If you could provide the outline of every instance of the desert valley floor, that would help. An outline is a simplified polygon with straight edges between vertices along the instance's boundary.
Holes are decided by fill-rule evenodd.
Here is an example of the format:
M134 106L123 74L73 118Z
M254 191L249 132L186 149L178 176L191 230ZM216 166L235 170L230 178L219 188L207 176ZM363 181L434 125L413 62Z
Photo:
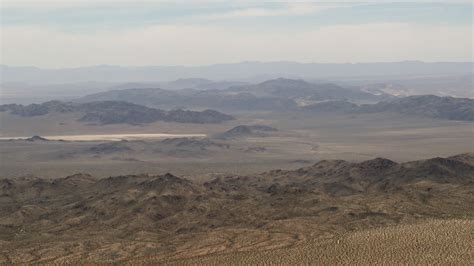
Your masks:
M473 101L469 99L431 96L406 97L369 105L358 105L344 101L321 101L313 105L297 107L283 98L248 98L246 92L236 98L220 95L218 99L240 105L240 110L184 110L179 108L164 110L122 101L68 102L53 101L34 105L3 105L0 114L0 264L96 264L100 263L192 265L305 264L354 264L359 265L400 264L472 264L473 251L474 181ZM177 103L184 98L193 103L202 96L210 97L208 92L192 92L194 98L156 89L143 89L136 100L148 100L141 93L151 93L157 102L170 93ZM270 82L271 88L281 93L280 85L296 84L312 97L317 85L279 79ZM344 95L366 97L366 93L340 88ZM273 110L244 110L253 102ZM277 108L282 102L290 105L285 111ZM120 94L125 92L111 91L100 97ZM223 104L206 98L208 104ZM136 89L125 96L137 96ZM265 82L257 86L269 87Z
M0 112L2 124L2 139L0 143L1 168L3 177L34 175L53 178L83 172L102 177L115 175L147 173L152 174L164 174L168 172L183 176L193 176L197 178L214 173L253 174L278 168L291 169L309 165L321 159L339 159L359 161L379 157L387 158L398 161L406 161L441 156L447 156L474 150L473 131L472 122L429 119L403 116L396 114L328 115L274 114L268 113L239 115L239 119L219 124L190 124L157 122L145 125L98 125L79 123L69 115L57 114L31 118L19 118ZM139 134L151 134L188 135L197 135L197 141L190 143L179 141L166 143L160 142L168 137L147 138L128 137L129 142L110 142L102 140L80 141L35 141L5 140L9 138L58 135L79 139L83 136L117 139L116 134L128 135ZM227 138L217 136L237 126L254 124L271 126L278 131L260 134L251 134L247 132Z

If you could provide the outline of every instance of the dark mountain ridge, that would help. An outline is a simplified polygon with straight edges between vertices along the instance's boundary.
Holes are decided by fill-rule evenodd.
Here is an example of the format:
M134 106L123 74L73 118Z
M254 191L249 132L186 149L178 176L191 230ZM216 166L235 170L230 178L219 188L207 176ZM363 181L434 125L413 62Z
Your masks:
M96 122L104 124L117 124L121 123L134 124L150 123L158 121L176 122L183 123L219 123L234 119L234 117L219 112L214 110L193 111L178 109L167 111L162 110L139 105L127 102L113 101L98 101L83 103L76 103L55 101L51 101L40 104L20 105L16 104L0 105L0 112L8 112L12 114L28 117L45 115L49 113L63 113L78 112L84 114L78 121L91 122Z

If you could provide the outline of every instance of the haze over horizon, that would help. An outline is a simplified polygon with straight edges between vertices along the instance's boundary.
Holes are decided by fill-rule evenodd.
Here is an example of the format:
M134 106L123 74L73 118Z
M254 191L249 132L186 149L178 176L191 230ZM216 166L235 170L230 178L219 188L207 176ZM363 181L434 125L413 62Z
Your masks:
M284 61L334 63L396 62L410 60L433 62L472 62L472 1L457 1L450 3L418 1L375 2L350 1L342 3L332 3L328 1L309 1L297 3L231 1L231 4L220 1L206 1L173 3L169 1L79 1L75 0L61 1L48 0L43 2L2 0L1 8L1 64L12 66L36 66L42 68L58 68L103 65L140 66L198 66L249 61L272 62Z
M187 67L192 68L216 66L226 65L247 64L249 63L254 64L278 64L282 63L295 64L308 65L312 64L317 65L356 65L385 64L408 63L438 64L447 63L474 63L474 59L465 61L432 61L412 60L406 59L408 60L392 61L384 61L362 62L330 62L332 63L324 62L310 62L288 61L284 60L276 61L267 61L249 60L230 62L219 62L208 64L202 64L192 65L182 64L154 65L133 65L111 64L106 64L82 65L78 66L56 67L45 67L33 65L18 65L0 64L0 66L6 67L17 68L35 68L45 70L75 69L84 68L114 67L127 68L137 68L160 67Z

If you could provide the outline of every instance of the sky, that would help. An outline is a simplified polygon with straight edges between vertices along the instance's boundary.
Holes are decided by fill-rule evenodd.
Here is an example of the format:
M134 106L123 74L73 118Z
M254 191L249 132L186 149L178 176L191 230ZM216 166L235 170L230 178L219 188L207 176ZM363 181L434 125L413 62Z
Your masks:
M145 66L152 65L202 65L248 61L288 61L326 63L389 62L397 61L416 60L431 62L444 61L472 61L473 45L473 28L472 24L473 2L452 0L448 1L304 1L300 2L219 0L209 1L157 0L153 1L105 0L0 0L1 21L0 30L1 64L16 66L33 66L49 68L75 67L97 65Z

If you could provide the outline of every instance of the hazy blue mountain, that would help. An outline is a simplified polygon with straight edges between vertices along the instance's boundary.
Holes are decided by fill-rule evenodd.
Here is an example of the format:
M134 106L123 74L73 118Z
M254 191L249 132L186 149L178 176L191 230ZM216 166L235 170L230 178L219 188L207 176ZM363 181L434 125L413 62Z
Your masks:
M204 79L190 78L188 79L179 79L171 81L155 82L87 82L65 83L47 83L33 84L22 82L9 82L0 84L0 89L2 94L1 103L5 104L14 103L28 104L33 103L38 103L53 100L58 100L67 101L90 94L111 90L142 88L160 88L168 90L180 90L184 89L207 90L224 90L234 86L246 85L246 82L234 81L215 81Z
M93 81L112 82L135 82L166 81L179 79L195 78L217 80L230 80L249 79L260 76L267 79L279 77L297 77L307 79L339 77L363 77L386 76L415 76L449 74L469 74L473 72L473 62L450 62L428 63L416 61L402 61L404 62L381 63L331 64L284 62L248 62L202 66L156 66L134 67L111 66L107 65L86 67L55 69L44 69L33 67L14 67L4 65L0 66L1 76L1 83L14 82L39 83L63 83Z
M424 116L434 118L454 120L474 121L474 99L464 98L442 97L431 95L421 95L417 96L412 96L386 101L371 105L361 105L359 112L395 112L404 114Z
M257 96L268 97L274 97L292 99L297 100L302 99L311 101L332 100L339 100L346 99L354 101L377 101L387 96L386 94L376 95L356 89L350 89L329 83L311 83L301 80L278 78L279 79L268 80L258 84L231 88L235 91L245 91L253 94Z
M423 95L430 94L440 96L449 96L465 98L474 98L474 72L469 74L449 75L440 75L425 76L427 75L417 76L387 77L387 76L367 78L348 78L328 81L345 87L356 87L361 90L376 94L384 93L399 96Z
M318 103L305 106L301 110L308 112L321 113L325 112L340 113L377 113L388 112L442 119L465 121L474 121L474 99L465 98L443 97L432 95L419 95L393 99L388 101L384 101L374 104L369 104L357 105L349 102L339 101L331 101Z
M314 84L306 82L302 80L296 80L279 78L279 79L270 80L254 85L234 86L226 90L206 90L186 89L173 91L156 88L146 88L115 90L93 94L81 98L77 101L83 102L94 101L126 101L142 105L151 106L162 108L167 107L208 108L215 108L221 110L296 110L298 101L308 101L313 102L325 100L346 100L366 102L369 101L373 102L386 98L383 96L378 96L357 90L348 89L332 84Z

